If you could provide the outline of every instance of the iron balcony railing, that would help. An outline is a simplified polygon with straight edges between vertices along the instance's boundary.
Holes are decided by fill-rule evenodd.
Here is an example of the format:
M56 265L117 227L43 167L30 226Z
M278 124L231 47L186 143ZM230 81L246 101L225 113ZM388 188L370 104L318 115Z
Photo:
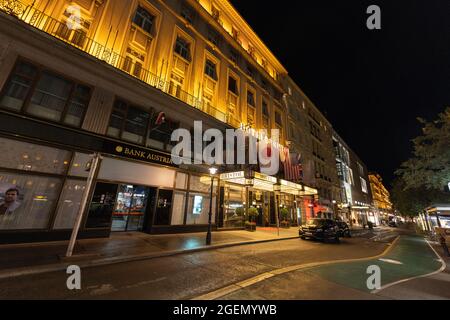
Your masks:
M0 0L0 11L12 16L72 46L77 48L102 61L142 81L147 84L164 92L203 112L208 114L223 122L236 127L236 121L229 115L208 104L185 91L178 89L173 91L171 83L154 74L129 58L124 57L111 49L101 44L86 36L86 33L80 29L71 29L64 23L38 10L31 5L26 5L17 0Z

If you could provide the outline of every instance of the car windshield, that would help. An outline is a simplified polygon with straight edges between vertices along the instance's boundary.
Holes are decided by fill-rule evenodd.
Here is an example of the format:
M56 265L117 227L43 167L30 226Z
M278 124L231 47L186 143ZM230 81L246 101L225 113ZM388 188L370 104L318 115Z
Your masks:
M307 225L311 225L318 226L325 224L325 221L327 220L319 219L311 219L307 221Z

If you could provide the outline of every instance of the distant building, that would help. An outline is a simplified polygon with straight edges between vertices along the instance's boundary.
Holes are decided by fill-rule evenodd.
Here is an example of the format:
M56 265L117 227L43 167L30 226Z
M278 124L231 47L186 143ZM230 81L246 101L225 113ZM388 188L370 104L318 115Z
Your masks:
M339 214L341 218L352 225L366 226L369 221L376 225L380 223L373 206L372 194L370 189L368 171L366 166L355 153L336 132L333 132L333 141L335 153L335 160L341 189L340 198L337 205Z
M384 221L388 221L388 217L394 213L392 203L390 198L390 194L386 187L384 186L382 178L378 173L369 173L370 186L372 191L374 206L378 213L380 218Z

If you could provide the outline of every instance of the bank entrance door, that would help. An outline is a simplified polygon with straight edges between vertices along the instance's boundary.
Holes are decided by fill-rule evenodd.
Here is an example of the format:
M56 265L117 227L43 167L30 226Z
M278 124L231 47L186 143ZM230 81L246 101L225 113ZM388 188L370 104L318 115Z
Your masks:
M117 198L112 216L112 224L111 229L113 232L128 231L143 231L144 227L144 221L147 210L149 196L156 191L151 188L142 186L123 184L118 186Z

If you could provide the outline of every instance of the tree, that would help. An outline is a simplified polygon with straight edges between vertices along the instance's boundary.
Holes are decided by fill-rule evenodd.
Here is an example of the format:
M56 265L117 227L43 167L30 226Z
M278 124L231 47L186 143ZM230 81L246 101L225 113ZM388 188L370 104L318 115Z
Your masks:
M449 194L441 190L432 189L424 187L424 186L416 188L407 188L404 180L399 176L393 183L393 187L391 190L391 199L394 203L394 207L404 216L415 217L426 208L435 203L445 202L449 200Z
M423 124L423 135L413 139L414 149L414 157L403 163L400 169L395 172L403 181L405 190L409 189L420 190L424 188L427 190L444 190L450 181L450 106L446 110L438 115L438 119L432 122L428 122L418 117L418 121Z

